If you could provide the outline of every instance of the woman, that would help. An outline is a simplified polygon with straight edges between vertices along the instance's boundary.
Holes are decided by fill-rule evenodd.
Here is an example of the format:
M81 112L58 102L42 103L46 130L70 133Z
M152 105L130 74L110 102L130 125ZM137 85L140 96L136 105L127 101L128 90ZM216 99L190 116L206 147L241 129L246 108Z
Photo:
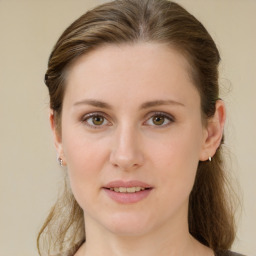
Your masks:
M200 256L227 255L238 255L229 251L235 237L234 215L231 197L227 195L228 185L222 165L221 151L223 140L223 129L226 115L223 101L219 99L218 66L220 59L219 53L213 40L201 23L179 5L165 0L117 0L98 7L82 16L67 28L56 44L50 57L45 82L49 89L51 114L50 118L60 165L66 167L67 173L65 189L50 213L38 236L38 248L42 255L57 255L91 256L98 255L176 255Z

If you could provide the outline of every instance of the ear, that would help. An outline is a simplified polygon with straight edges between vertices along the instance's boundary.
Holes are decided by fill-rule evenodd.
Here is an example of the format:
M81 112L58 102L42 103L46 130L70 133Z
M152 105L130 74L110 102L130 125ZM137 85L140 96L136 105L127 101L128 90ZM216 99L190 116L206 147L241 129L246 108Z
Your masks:
M216 152L216 151L220 145L223 135L224 126L226 118L226 112L224 102L221 100L217 100L216 104L216 108L214 116L207 120L207 123L205 129L205 134L200 155L200 159L201 161L205 161L209 159L209 157L213 157Z
M61 135L59 128L57 125L56 118L54 114L54 111L52 109L50 110L49 119L50 123L54 139L54 143L57 153L57 158L61 158L62 160L62 164L65 165L66 165L65 157L64 156L62 144Z

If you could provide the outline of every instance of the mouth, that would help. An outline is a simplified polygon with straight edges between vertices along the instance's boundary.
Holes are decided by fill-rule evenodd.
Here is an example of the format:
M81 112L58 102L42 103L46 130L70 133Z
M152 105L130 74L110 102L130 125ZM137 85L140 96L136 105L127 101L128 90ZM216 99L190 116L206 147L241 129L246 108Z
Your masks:
M117 180L115 181L110 182L103 187L104 189L108 189L115 192L120 193L135 193L154 188L152 186L144 182L135 180L127 181Z
M111 187L109 188L104 188L119 193L135 193L146 190L153 189L149 187L144 188L146 187Z
M150 185L143 182L137 181L127 181L129 182L121 181L114 181L109 183L105 186L103 188L106 193L110 198L118 203L126 204L129 203L136 203L146 198L150 193L153 189L153 186Z

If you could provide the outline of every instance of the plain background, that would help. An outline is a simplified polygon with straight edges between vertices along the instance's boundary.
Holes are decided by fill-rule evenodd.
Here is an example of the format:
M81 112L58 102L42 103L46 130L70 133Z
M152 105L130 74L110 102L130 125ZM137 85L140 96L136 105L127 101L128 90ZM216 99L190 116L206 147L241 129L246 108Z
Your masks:
M0 255L7 256L28 256L37 255L36 248L36 235L50 208L54 202L62 179L62 172L56 161L56 155L48 122L48 93L43 81L48 57L53 46L62 31L76 18L92 7L105 1L79 0L0 0ZM256 99L256 0L176 0L195 15L207 28L215 40L221 53L222 61L220 68L220 82L222 89L222 97L226 103L228 114L228 119L226 127L226 146L230 152L231 168L234 175L240 183L240 193L243 197L243 208L239 222L239 231L233 250L252 256L256 254L256 205L255 201L256 193L255 185L256 175Z

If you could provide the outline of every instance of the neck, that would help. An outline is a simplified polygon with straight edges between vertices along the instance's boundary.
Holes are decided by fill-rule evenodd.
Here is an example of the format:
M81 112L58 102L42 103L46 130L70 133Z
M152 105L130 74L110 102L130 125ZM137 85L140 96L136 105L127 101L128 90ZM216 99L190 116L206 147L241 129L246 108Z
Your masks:
M180 223L175 222L175 225L170 226L165 224L157 229L149 233L135 236L119 235L113 233L108 230L104 230L100 227L91 219L86 216L86 243L84 244L76 255L77 256L130 256L132 251L132 256L139 256L143 255L152 256L180 256L209 255L213 255L213 252L195 240L189 233L188 228L188 224L181 226Z

